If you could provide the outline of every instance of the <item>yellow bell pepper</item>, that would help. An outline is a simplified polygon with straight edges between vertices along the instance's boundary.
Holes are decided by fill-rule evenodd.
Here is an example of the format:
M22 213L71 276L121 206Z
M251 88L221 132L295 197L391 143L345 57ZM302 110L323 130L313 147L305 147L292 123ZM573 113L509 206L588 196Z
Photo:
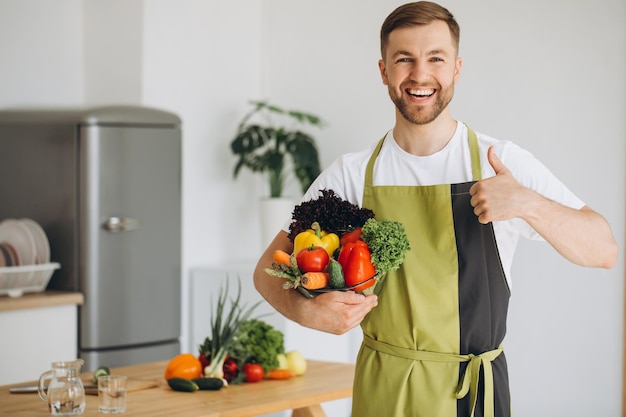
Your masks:
M334 252L340 245L340 239L336 233L329 233L322 231L318 223L314 222L310 229L305 230L297 235L294 240L294 254L297 255L300 250L314 246L316 246L324 248L331 258Z

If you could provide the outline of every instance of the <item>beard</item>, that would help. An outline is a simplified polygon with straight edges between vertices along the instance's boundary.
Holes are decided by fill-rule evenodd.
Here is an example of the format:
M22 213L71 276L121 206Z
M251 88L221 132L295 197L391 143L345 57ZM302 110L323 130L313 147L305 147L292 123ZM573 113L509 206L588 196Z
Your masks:
M401 94L397 96L396 90L389 86L388 89L390 98L402 116L411 123L419 125L424 125L432 122L441 114L451 101L454 94L454 83L443 89L440 85L437 89L435 102L429 105L421 105L410 102L405 95L407 89L412 88L408 85L404 85L400 87Z

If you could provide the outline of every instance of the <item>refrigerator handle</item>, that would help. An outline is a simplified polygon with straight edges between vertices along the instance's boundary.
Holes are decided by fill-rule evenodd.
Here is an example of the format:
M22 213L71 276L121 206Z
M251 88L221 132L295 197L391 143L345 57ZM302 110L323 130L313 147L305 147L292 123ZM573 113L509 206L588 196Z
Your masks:
M140 225L138 219L133 218L121 217L111 217L105 221L103 225L104 229L111 232L118 232L129 231L138 229Z

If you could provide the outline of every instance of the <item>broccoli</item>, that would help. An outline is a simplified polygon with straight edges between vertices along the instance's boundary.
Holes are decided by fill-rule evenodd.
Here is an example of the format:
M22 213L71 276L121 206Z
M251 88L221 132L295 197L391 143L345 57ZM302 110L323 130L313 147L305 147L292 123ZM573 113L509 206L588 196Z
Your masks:
M242 367L247 361L253 360L262 366L266 373L272 369L277 369L279 365L278 359L278 355L285 353L283 333L264 321L257 319L251 319L241 323L238 328L236 337L233 345L230 354L238 359Z
M403 226L400 222L388 220L378 221L372 218L366 221L362 228L362 238L367 244L370 250L372 262L376 269L378 275L382 277L385 273L398 269L404 260L406 254L410 249L410 245Z

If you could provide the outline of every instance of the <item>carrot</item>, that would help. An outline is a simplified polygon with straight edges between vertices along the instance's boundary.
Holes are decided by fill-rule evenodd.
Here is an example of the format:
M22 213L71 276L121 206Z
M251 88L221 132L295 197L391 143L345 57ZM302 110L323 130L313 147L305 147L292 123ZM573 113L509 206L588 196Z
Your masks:
M267 372L266 379L282 380L291 378L295 376L295 372L289 369L274 369Z
M329 285L330 276L329 273L323 272L308 272L303 274L301 278L301 284L304 288L312 290L319 289L326 287Z
M291 265L291 255L284 251L280 250L275 250L273 254L273 260L278 264L285 264L289 266Z

